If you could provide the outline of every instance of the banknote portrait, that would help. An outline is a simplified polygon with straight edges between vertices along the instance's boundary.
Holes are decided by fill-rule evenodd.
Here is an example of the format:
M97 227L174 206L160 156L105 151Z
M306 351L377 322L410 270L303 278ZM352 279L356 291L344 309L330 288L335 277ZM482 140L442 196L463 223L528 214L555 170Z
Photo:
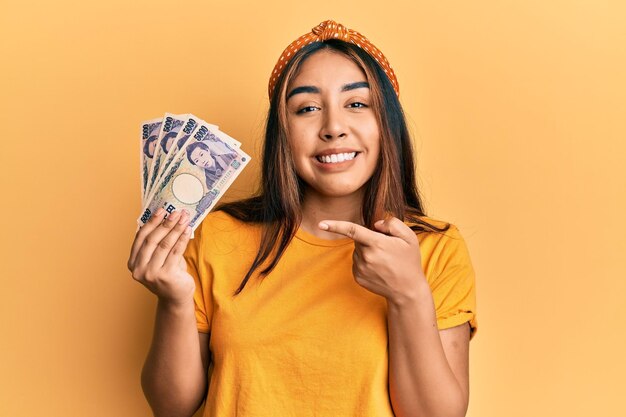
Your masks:
M175 149L182 149L187 141L191 135L191 133L188 133L188 134L181 135L183 136L177 141L177 148Z
M190 215L191 239L194 230L217 202L251 158L240 147L241 143L219 130L218 126L207 123L192 115L177 115L166 113L164 118L156 118L142 123L141 150L143 186L142 191L142 215L136 220L139 226L144 225L159 208L164 208L168 214L178 210L186 210Z
M171 131L168 133L162 138L160 143L162 151L166 154L169 152L174 141L174 140L178 134L178 131Z
M150 135L146 140L143 147L143 151L145 155L149 158L153 158L156 146L157 136L158 135Z
M186 151L188 160L194 165L203 168L206 178L206 186L210 189L221 176L231 163L237 156L237 152L228 151L224 147L225 153L219 153L215 148L204 142L196 142L187 146Z

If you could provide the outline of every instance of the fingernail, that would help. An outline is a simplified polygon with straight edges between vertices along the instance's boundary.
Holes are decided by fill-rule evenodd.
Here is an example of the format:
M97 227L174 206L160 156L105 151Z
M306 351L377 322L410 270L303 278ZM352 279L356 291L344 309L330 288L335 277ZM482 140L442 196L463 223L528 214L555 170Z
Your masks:
M327 230L329 229L329 225L323 222L320 222L318 225L319 228L323 230Z
M172 221L174 221L179 218L180 212L178 211L174 211L169 215L169 219Z
M179 224L181 224L185 223L188 219L189 215L187 211L188 210L183 210L181 214L180 221L179 219Z
M184 232L184 234L189 235L191 232L191 227L189 226L188 225Z
M160 208L156 211L155 216L160 216L164 213L164 209L162 208Z

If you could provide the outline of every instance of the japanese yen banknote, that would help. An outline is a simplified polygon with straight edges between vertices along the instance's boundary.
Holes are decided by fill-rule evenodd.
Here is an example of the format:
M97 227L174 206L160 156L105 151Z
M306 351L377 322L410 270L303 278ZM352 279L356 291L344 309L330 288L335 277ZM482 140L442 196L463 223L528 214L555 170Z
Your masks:
M210 124L191 114L174 114L166 113L163 117L145 121L141 124L140 157L140 167L142 191L142 212L137 221L139 226L144 225L161 206L168 215L174 211L186 209L190 216L190 226L193 232L248 163L251 158L239 148L241 143L219 130L217 126Z

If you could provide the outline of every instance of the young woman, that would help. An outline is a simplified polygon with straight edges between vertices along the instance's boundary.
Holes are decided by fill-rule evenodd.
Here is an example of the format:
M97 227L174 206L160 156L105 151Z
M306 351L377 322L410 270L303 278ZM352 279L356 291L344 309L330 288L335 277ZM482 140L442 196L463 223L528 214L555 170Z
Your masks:
M174 213L166 219L162 210L137 232L128 265L135 278L158 296L154 338L142 375L143 390L156 416L190 416L206 399L205 416L465 416L469 398L468 343L476 328L474 274L466 246L456 227L425 216L416 186L411 143L399 101L397 80L385 57L361 34L328 20L291 44L279 59L269 84L270 105L263 154L261 191L254 198L226 205L206 218L190 242L187 213Z

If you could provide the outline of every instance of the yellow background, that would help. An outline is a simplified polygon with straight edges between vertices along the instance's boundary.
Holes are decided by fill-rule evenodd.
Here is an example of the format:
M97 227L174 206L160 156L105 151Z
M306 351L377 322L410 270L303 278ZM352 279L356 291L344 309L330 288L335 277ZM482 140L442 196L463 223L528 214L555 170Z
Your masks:
M303 2L114 0L95 2L60 0L45 2L3 0L0 13L1 232L0 331L0 416L149 416L138 376L151 338L155 297L132 280L125 264L140 208L138 136L140 121L168 112L193 112L243 142L242 148L257 157L267 107L266 84L276 59L288 43L324 19L333 18L364 33L386 54L399 77L402 101L415 137L420 183L430 215L458 224L469 245L478 278L479 332L471 344L471 417L626 416L624 400L626 273L626 7L622 1L417 1ZM229 198L245 197L253 190L259 169L258 157L232 186Z

